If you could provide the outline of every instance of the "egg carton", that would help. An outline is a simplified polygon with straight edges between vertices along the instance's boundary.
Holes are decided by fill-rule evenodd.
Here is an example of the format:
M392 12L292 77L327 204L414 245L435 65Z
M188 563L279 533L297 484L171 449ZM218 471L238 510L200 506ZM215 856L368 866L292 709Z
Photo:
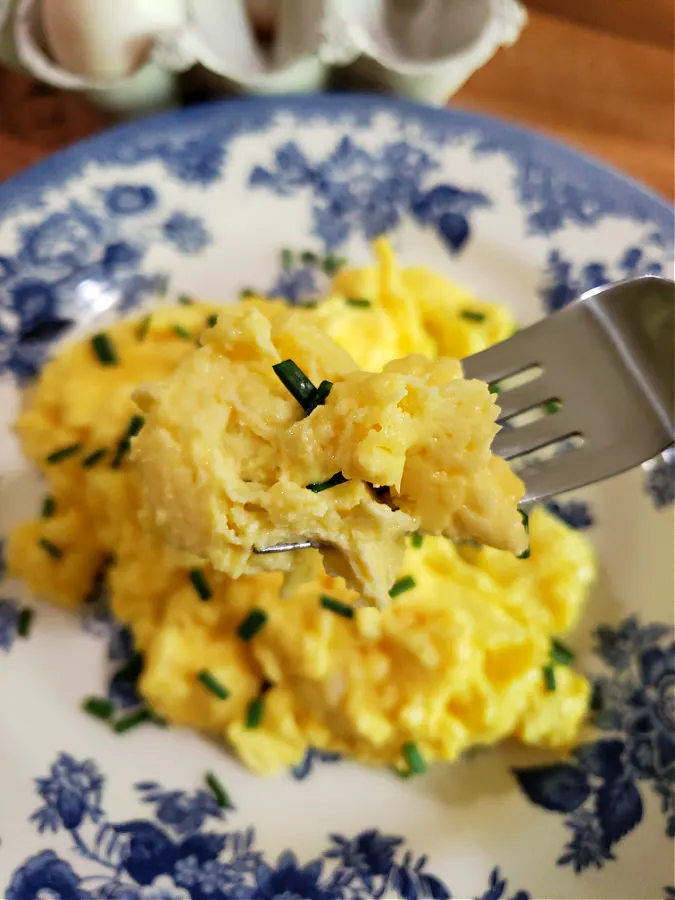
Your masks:
M222 91L277 93L321 90L333 69L344 69L358 82L394 91L429 103L442 104L502 46L515 43L527 19L524 7L516 0L124 0L124 16L120 15L119 3L96 0L0 0L0 35L4 26L5 40L24 68L41 80L62 88L84 90L103 103L129 109L169 105L174 97L177 75L199 64ZM262 47L251 19L267 18L274 28L270 46Z

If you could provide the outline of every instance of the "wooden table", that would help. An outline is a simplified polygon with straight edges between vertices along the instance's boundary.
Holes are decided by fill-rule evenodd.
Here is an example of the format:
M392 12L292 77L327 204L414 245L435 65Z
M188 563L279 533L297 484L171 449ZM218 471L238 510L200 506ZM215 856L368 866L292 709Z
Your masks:
M672 0L592 0L529 0L530 23L514 47L502 50L452 99L453 106L496 114L554 135L623 169L671 200L675 197L673 170L675 125L674 106ZM0 181L56 150L103 128L110 119L80 96L54 90L14 72L0 69Z

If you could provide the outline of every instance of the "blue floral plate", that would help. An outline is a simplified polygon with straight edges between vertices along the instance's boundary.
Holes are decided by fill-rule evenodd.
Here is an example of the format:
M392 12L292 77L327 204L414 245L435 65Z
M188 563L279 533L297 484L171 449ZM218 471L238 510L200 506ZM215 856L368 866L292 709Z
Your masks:
M96 608L82 624L50 607L39 607L29 641L22 639L21 586L6 579L0 588L0 894L12 900L150 900L298 900L572 898L675 898L672 839L675 834L675 651L673 627L673 505L675 460L672 452L640 469L556 505L573 527L588 529L599 555L602 577L574 642L582 667L595 678L595 737L562 762L512 748L493 749L407 782L312 751L298 768L275 780L259 779L245 771L221 749L189 732L147 727L118 738L79 711L82 694L106 691L118 707L138 702L122 675L129 650L127 635ZM370 238L389 232L402 259L435 267L482 296L510 304L523 324L564 305L582 290L627 275L668 270L673 246L673 210L645 189L551 141L489 118L367 97L321 96L308 99L246 100L196 108L128 125L71 148L0 188L0 535L35 509L41 488L22 460L11 430L22 383L33 375L64 327L137 308L170 278L170 291L229 300L247 286L282 293L292 302L322 289L322 264L335 255L365 262ZM215 771L230 795L224 808L202 784L205 770ZM281 266L280 247L303 251L296 264Z

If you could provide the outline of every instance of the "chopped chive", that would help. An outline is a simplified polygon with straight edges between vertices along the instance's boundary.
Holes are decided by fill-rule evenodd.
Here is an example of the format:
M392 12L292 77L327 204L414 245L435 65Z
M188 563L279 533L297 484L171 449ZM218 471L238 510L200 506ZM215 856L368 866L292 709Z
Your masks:
M300 254L301 262L307 265L317 264L318 260L318 255L310 251L305 251Z
M166 274L158 275L155 281L155 289L158 296L163 297L167 294L170 281L170 277Z
M559 412L562 407L560 402L556 400L552 400L544 404L544 409L547 414L551 415Z
M267 621L268 617L264 611L258 608L253 608L239 625L237 629L237 633L241 640L246 641L250 640L263 628Z
M202 601L208 601L213 595L213 591L206 579L203 572L200 568L192 568L189 573L189 578L197 594Z
M140 431L145 423L144 416L136 414L131 417L127 430L127 436L132 437L136 436Z
M174 324L172 328L173 333L177 336L185 340L192 340L193 336L188 329L183 326L179 324Z
M178 295L177 302L181 305L187 306L194 304L194 300L191 296L184 294Z
M137 327L135 332L137 339L141 342L143 342L147 336L150 328L152 317L151 315L147 315L140 321Z
M131 730L144 723L152 720L152 714L149 708L144 706L133 712L118 719L113 725L113 731L117 734L122 734Z
M499 394L501 391L501 387L497 384L490 384L488 387L489 393L494 394Z
M370 300L363 298L353 297L349 297L345 299L346 304L352 307L359 308L368 308L372 305Z
M315 410L318 406L323 405L328 397L333 386L333 383L324 379L314 393L306 403L305 407L305 411L308 415Z
M405 576L395 581L395 582L389 591L389 595L392 599L416 587L416 580L411 576Z
M293 360L289 359L274 365L273 369L275 373L284 386L299 404L305 409L308 402L316 392L315 386L296 364Z
M63 550L51 541L45 538L40 538L38 542L39 546L47 552L53 559L61 559L63 556Z
M44 498L41 514L43 518L49 518L53 517L56 511L56 502L52 496L49 495Z
M423 544L424 536L421 532L417 531L411 535L411 546L416 549L421 548Z
M100 448L90 454L83 459L81 464L83 468L92 468L98 464L108 453L107 449L103 448Z
M207 327L211 328L215 326L217 322L218 318L217 314L212 314L208 316L206 321Z
M302 309L314 309L318 307L318 302L315 300L309 300L303 302L299 304Z
M118 443L115 455L111 463L111 468L116 470L120 468L125 457L129 451L131 446L131 442L129 437L125 436Z
M412 774L423 774L427 769L426 764L416 743L409 741L403 744L401 748L401 752L408 766L408 771Z
M460 315L463 319L475 322L483 322L486 318L486 314L476 311L467 309L461 311Z
M16 628L17 635L22 638L27 638L30 633L34 616L34 611L28 607L23 607L19 612L17 617Z
M354 618L354 607L328 595L321 595L320 600L320 604L323 608L332 612L345 618Z
M258 696L251 701L248 705L247 710L245 728L251 730L256 729L261 725L264 714L265 701L263 696Z
M348 479L340 472L339 472L326 481L317 483L313 483L306 485L307 488L315 493L319 493L327 489L347 483L349 479Z
M543 674L546 690L551 693L556 691L556 680L555 671L553 665L549 664L543 667Z
M54 464L65 460L77 454L82 450L83 446L81 443L73 443L54 451L46 457L46 462L49 464Z
M342 257L337 257L333 255L328 255L323 259L322 268L325 274L329 276L334 276L346 263L346 259Z
M208 670L204 669L197 674L197 679L210 692L220 699L224 700L228 698L230 694L229 690L217 679Z
M165 728L169 726L169 724L167 720L160 716L153 710L149 709L150 722L160 728Z
M204 780L216 800L219 807L223 809L234 809L234 806L228 794L222 784L212 772L207 772Z
M281 264L284 271L287 272L291 270L293 263L293 254L288 248L284 248L281 252Z
M529 537L529 515L520 509L521 518L526 533ZM528 559L531 554L531 550L529 546L526 550L517 557L520 559Z
M91 344L93 349L101 364L107 366L118 365L120 360L115 347L110 337L105 332L101 332L91 337Z
M556 639L552 639L551 644L551 661L560 665L567 666L571 664L574 660L576 655L572 650L563 643Z
M114 704L109 700L102 697L91 696L86 698L82 703L82 710L93 717L106 721L110 719L114 711Z
M247 298L256 296L257 292L251 288L242 288L239 295L242 300Z

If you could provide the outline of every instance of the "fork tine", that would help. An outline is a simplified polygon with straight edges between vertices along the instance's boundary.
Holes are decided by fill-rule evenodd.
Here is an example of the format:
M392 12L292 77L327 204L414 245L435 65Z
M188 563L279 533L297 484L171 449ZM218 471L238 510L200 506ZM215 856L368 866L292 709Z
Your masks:
M496 397L496 401L501 411L497 421L502 421L521 412L524 412L555 398L555 392L544 372L543 373L526 383L502 392Z
M462 366L466 378L482 380L491 383L525 370L541 362L540 358L532 359L531 354L537 346L537 338L541 323L536 324L522 331L517 332L509 338L484 350L463 359Z
M549 444L562 440L575 434L575 430L564 411L560 411L540 418L528 424L518 427L502 429L495 438L492 445L493 453L507 460L511 459L541 448Z

